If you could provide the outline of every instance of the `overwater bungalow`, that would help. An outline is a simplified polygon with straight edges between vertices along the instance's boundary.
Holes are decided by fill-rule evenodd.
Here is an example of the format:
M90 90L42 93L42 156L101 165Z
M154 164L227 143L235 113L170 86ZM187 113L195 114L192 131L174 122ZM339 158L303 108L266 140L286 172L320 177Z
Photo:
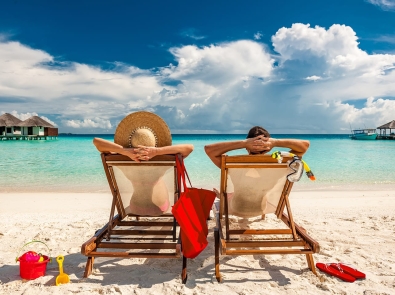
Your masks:
M21 129L22 128L17 125L22 122L21 120L12 115L8 113L6 113L0 116L0 137L4 138L7 137L11 137L20 136L21 134Z
M8 140L12 139L19 140L31 140L35 139L39 140L44 139L56 139L58 135L58 128L56 128L51 124L43 119L37 116L33 116L24 121L22 121L10 114L7 113L0 116L0 138L3 140Z
M393 120L381 126L380 126L376 128L380 130L380 134L377 137L377 139L395 139L395 120ZM391 130L393 129L394 131Z

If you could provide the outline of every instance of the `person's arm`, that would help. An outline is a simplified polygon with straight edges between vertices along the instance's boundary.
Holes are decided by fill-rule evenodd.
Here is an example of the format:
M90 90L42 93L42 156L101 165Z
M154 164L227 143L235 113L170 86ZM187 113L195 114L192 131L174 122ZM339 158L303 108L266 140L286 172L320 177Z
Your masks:
M141 162L139 157L141 156L137 150L133 148L125 148L120 145L110 141L99 138L93 138L93 143L96 147L98 151L103 152L108 152L121 154L127 156L133 160L137 162Z
M309 141L305 140L291 139L281 139L267 138L268 143L269 141L271 146L270 150L275 147L289 148L291 153L301 156L307 151L310 145Z
M215 165L220 168L222 155L229 151L238 149L245 148L251 153L264 153L268 152L275 147L282 147L289 148L291 153L301 156L306 152L309 147L309 141L304 140L288 139L278 139L263 137L265 136L261 135L254 138L249 138L245 140L236 141L228 142L222 142L209 145L206 145L205 148L206 153Z
M181 153L184 158L188 156L193 150L193 145L189 144L183 144L170 146L160 147L150 147L140 146L136 148L125 148L115 143L99 138L94 138L93 143L100 152L109 152L118 153L127 156L136 162L140 162L140 160L148 160L153 157L159 155L174 154Z
M139 146L135 150L140 153L140 160L148 160L153 157L159 155L171 155L180 153L185 159L193 150L194 148L195 147L191 144L181 144L177 145L168 146L160 147L153 147Z
M260 151L258 145L259 139L261 138L258 137L254 138L249 138L245 140L234 141L226 142L221 142L208 145L205 146L205 151L208 156L216 166L221 167L221 159L222 155L229 151L246 148L248 150L256 152Z

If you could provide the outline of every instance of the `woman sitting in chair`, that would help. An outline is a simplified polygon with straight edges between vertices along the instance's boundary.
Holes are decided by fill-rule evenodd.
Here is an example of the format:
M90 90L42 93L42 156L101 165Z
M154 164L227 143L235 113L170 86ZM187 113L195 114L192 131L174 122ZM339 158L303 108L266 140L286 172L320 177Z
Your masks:
M156 156L163 155L172 155L180 153L185 159L193 150L193 145L187 144L172 145L172 140L170 131L167 125L162 118L150 112L140 111L131 114L124 118L117 127L114 137L114 143L100 138L94 138L93 143L100 152L118 153L124 155L137 162L146 161ZM125 210L138 215L158 216L166 212L170 209L169 194L165 183L163 177L168 168L159 166L154 169L130 169L126 166L118 166L118 168L131 183L133 188L133 193L130 199L130 205Z

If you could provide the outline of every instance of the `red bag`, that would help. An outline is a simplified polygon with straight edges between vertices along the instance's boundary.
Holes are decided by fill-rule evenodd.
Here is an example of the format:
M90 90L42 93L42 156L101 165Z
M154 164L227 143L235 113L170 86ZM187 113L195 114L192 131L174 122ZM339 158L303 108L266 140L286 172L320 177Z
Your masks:
M184 192L180 192L180 198L174 205L172 208L172 212L180 226L181 230L181 239L183 255L188 258L195 258L205 249L208 243L207 238L208 233L207 220L214 201L216 196L214 192L209 190L187 187L185 177L186 175L191 186L191 184L183 162L182 156L178 155L176 159L177 171L177 175L179 186L180 188L183 184Z

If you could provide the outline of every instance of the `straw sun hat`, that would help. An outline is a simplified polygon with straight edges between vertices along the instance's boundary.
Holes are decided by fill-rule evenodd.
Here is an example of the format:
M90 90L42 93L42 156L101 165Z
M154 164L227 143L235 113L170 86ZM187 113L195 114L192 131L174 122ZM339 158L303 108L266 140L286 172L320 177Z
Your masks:
M139 112L132 113L125 117L119 124L116 129L114 137L114 142L124 147L137 147L138 145L162 147L163 146L170 146L172 143L172 139L169 127L162 118L155 114L145 111L137 111Z

